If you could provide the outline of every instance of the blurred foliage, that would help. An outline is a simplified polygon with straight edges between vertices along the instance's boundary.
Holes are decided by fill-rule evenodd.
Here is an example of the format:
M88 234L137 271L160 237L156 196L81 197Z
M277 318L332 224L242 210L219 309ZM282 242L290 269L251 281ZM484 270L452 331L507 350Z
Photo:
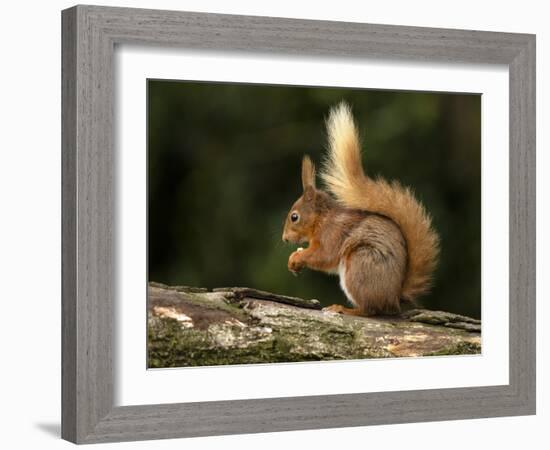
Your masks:
M321 161L326 143L324 120L331 106L344 99L351 105L363 139L365 169L368 174L398 180L412 187L433 217L434 225L441 237L442 251L433 291L419 301L425 307L481 317L481 97L473 95L351 89L208 83L148 80L148 247L149 281L210 287L247 286L289 295L318 299L324 304L346 301L335 277L307 270L295 278L287 270L287 258L294 248L281 242L282 228L288 209L301 193L300 160L306 152L317 162Z

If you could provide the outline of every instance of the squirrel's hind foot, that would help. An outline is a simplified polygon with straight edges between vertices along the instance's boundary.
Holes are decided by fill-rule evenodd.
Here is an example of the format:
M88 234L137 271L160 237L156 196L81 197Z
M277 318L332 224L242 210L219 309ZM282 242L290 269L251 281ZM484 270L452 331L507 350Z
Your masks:
M323 307L323 311L336 313L348 315L359 316L363 316L365 315L360 309L356 308L348 308L342 305L336 304L334 304L324 308Z

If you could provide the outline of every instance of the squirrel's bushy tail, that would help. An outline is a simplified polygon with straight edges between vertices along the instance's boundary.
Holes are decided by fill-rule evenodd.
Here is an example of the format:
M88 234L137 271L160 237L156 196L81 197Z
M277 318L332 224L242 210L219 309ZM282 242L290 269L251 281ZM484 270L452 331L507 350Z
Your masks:
M360 141L350 108L343 102L330 111L327 123L329 150L321 176L326 186L339 202L349 208L365 210L383 215L391 219L399 226L407 244L408 264L401 295L402 299L412 301L418 296L428 291L431 285L431 277L436 265L439 251L439 239L431 224L431 218L410 190L397 182L388 182L382 179L373 180L364 174L362 163Z

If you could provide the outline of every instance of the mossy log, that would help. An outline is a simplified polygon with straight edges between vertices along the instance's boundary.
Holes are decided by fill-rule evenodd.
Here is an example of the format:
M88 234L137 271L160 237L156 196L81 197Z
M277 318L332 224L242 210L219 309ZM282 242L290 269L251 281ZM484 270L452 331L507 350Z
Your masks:
M152 368L215 365L353 359L419 356L481 354L481 321L467 317L439 311L413 309L398 316L354 317L323 311L317 300L307 300L246 288L220 288L212 290L183 286L169 286L152 282L148 288L148 366Z

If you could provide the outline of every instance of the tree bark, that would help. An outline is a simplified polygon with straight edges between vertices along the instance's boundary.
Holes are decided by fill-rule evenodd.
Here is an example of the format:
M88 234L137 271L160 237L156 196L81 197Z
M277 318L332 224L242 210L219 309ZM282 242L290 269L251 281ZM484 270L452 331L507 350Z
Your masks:
M218 288L210 292L205 289L183 286L169 286L152 282L148 288L148 366L152 368L215 365L353 359L418 356L481 354L481 324L479 320L446 312L414 309L397 316L357 317L322 311L318 301L301 299L248 288Z

